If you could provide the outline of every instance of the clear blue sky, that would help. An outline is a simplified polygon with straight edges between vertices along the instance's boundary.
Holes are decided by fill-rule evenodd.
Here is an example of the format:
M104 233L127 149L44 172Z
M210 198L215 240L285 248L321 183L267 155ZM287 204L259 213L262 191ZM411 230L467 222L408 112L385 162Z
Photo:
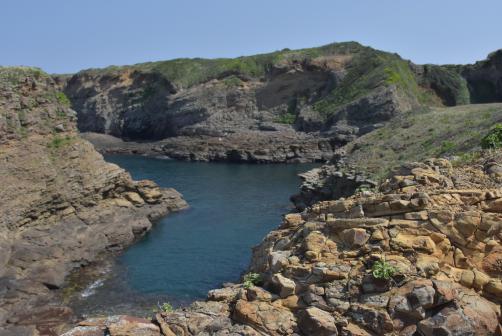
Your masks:
M501 0L308 0L131 0L2 0L0 4L0 65L25 65L38 66L49 72L56 73L74 72L86 68L128 64L181 57L231 57L272 51L284 48L297 48L317 46L332 42L353 40L376 48L395 52L417 63L469 63L484 58L491 51L502 48Z

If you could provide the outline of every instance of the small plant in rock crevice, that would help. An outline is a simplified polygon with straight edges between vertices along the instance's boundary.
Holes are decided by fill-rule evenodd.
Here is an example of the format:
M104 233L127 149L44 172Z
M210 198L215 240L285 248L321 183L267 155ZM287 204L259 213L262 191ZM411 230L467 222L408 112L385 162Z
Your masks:
M162 312L169 313L174 311L174 309L172 305L168 302L165 302L161 304L159 303L157 303L157 308L153 309L154 312Z
M243 279L243 287L247 289L259 284L262 282L262 278L261 278L260 274L251 272L246 274Z
M389 263L384 259L375 262L372 267L372 274L375 279L382 279L387 280L391 279L393 275L397 272L396 268Z

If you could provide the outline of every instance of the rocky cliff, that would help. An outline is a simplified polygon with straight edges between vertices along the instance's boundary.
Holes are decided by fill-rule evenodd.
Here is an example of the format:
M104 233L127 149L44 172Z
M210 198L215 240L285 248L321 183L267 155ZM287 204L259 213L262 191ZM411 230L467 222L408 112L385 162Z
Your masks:
M403 59L398 55L377 50L352 42L331 44L322 47L297 50L287 49L271 53L230 59L180 59L101 69L84 70L74 75L55 77L78 114L78 126L81 131L106 134L130 141L147 142L163 140L161 144L152 145L156 151L174 157L191 160L219 160L261 162L294 162L323 161L333 154L333 150L381 126L386 122L426 106L455 106L473 103L502 102L501 90L500 51L491 54L487 60L465 66L416 65ZM148 151L144 145L136 148L137 151Z
M86 70L69 77L57 78L78 114L78 127L83 132L104 133L127 140L142 141L156 141L164 139L163 144L156 147L165 154L190 160L221 160L263 162L306 161L323 161L332 154L333 149L348 142L355 137L368 132L399 114L416 108L426 97L431 101L441 101L443 92L433 90L434 79L421 86L422 78L429 78L397 55L375 50L353 42L300 50L284 50L272 53L233 59L186 59L140 64L132 66Z
M89 264L102 252L121 249L150 228L154 219L187 206L179 194L174 189L161 189L151 181L133 181L129 174L115 165L106 163L89 142L79 137L76 127L76 113L70 109L69 102L64 95L56 90L56 84L51 77L37 69L27 68L0 68L0 179L2 183L0 190L0 335L55 335L62 324L72 318L71 310L54 301L53 290L62 286L66 276L72 269Z
M253 276L254 281L209 291L207 302L196 302L191 307L176 311L159 313L151 320L123 316L89 319L63 335L65 336L116 335L352 335L364 336L375 335L499 335L502 331L500 305L502 301L501 237L502 207L502 154L493 152L472 164L454 168L446 159L431 159L424 162L404 165L374 191L362 191L350 197L316 203L300 214L288 214L280 227L268 234L259 246L254 249L250 270L261 276Z

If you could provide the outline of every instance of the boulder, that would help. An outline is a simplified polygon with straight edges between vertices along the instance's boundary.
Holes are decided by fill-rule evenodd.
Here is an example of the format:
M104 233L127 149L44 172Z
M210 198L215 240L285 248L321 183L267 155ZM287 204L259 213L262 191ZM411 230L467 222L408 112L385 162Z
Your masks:
M299 313L300 317L298 321L298 326L302 332L306 335L329 336L334 336L338 335L335 318L329 313L315 307L310 308L306 308L303 312Z
M289 296L294 294L295 292L296 285L294 281L288 278L287 278L280 274L276 274L272 276L272 282L277 289L280 297L285 298Z

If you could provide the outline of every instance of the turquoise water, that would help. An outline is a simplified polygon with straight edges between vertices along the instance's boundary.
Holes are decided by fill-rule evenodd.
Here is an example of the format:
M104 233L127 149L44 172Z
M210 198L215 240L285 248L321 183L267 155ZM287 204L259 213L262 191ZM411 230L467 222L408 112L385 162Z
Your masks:
M269 231L280 224L281 215L291 210L289 196L297 192L300 181L297 174L315 166L304 164L291 164L257 165L184 162L143 157L139 156L109 155L106 160L117 164L130 172L134 179L150 179L165 187L173 187L183 194L190 206L188 210L167 216L162 220L140 241L125 251L117 260L123 276L103 285L102 291L96 291L97 295L115 290L123 301L125 292L129 296L137 295L170 301L176 305L181 305L206 296L208 290L215 288L226 282L235 282L246 269L250 260L251 248L259 243Z

